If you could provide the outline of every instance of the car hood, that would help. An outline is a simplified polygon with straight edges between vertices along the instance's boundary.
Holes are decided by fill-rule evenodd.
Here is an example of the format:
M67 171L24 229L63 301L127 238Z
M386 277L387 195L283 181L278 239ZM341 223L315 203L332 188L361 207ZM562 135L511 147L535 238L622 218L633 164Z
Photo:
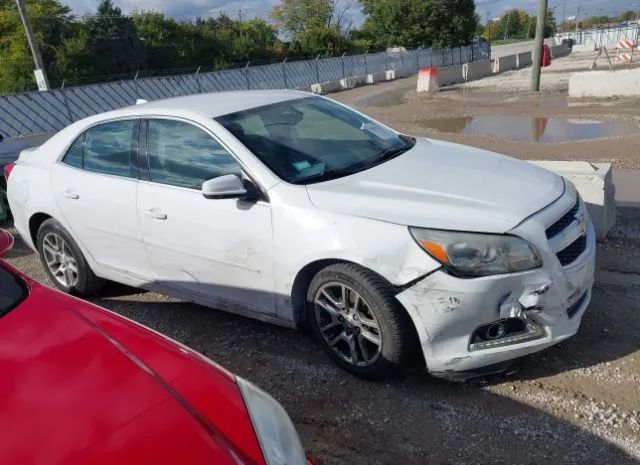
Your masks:
M306 186L312 204L324 210L410 226L467 231L503 233L515 227L526 218L559 198L564 193L564 183L561 177L543 169L522 161L476 148L436 140L418 139L416 145L406 153L372 168L346 177Z
M237 456L251 456L233 445L233 439L248 429L250 435L254 435L240 395L224 397L217 388L226 383L226 389L237 389L234 378L210 370L203 374L197 364L180 356L188 351L173 343L168 351L153 332L105 311L33 283L28 299L0 319L0 369L4 375L0 377L0 422L3 438L0 442L0 455L4 463L42 463L71 465L90 464L94 465L147 463L173 465L187 461L192 464L237 464ZM195 395L204 400L215 411L210 415L188 397ZM227 429L210 419L226 416ZM241 463L263 463L261 458L254 457ZM260 451L256 441L254 449Z

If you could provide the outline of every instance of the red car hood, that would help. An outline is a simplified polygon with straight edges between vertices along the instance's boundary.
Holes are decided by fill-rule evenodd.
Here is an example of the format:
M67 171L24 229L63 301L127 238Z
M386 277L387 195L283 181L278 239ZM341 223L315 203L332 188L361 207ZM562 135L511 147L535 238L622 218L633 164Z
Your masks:
M195 465L264 464L243 400L232 375L213 367L199 356L147 329L96 307L31 282L32 289L29 296L23 303L0 319L0 453L2 463L10 464L119 465L136 464L170 465L183 464Z

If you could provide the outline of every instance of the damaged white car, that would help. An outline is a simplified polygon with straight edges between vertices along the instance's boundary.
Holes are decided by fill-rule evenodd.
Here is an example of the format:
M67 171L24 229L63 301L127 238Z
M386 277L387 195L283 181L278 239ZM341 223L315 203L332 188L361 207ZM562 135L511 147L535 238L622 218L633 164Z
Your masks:
M589 302L594 276L595 235L584 204L570 182L545 170L511 158L460 145L403 135L333 100L297 91L247 91L189 96L142 104L86 118L61 131L40 147L23 152L16 164L8 167L8 195L16 227L27 244L37 250L52 281L64 291L82 295L97 291L105 279L153 290L216 308L294 327L308 323L326 351L338 364L359 376L382 377L421 349L427 369L437 376L461 377L499 369L504 362L544 349L575 334Z

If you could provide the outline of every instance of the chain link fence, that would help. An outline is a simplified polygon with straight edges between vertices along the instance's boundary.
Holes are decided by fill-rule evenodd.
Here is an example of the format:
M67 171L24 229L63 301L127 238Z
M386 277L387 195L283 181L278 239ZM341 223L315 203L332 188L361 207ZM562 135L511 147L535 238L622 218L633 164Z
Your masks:
M621 40L630 40L637 42L640 38L640 25L621 26L623 27L610 28L592 29L582 30L577 32L573 31L555 34L555 42L560 44L563 39L572 39L575 44L584 44L593 45L594 47L609 46L616 43Z
M381 73L387 70L396 70L404 74L414 74L422 67L434 66L439 67L465 63L490 58L490 42L476 41L472 45L449 49L423 49L315 59L266 65L203 73L126 80L46 91L0 96L0 135L5 138L16 137L30 134L55 132L76 121L88 116L134 104L137 99L153 100L199 93L235 90L301 88L305 89L313 84L334 81L347 77Z

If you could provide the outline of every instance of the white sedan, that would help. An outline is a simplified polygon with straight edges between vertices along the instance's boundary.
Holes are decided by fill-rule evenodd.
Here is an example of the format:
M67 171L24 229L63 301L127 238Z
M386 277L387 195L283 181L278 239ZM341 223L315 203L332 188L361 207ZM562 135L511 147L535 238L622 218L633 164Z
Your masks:
M420 352L429 371L439 376L460 377L502 369L509 360L546 348L575 334L589 301L594 277L595 238L584 204L570 183L547 171L515 159L464 146L400 134L357 112L329 99L297 91L249 91L198 95L155 101L89 117L64 129L40 147L23 151L18 161L7 168L9 200L17 229L26 243L37 250L49 275L61 290L80 295L96 292L105 279L153 290L212 307L294 327L308 323L328 354L341 366L358 375L374 378L385 375Z

